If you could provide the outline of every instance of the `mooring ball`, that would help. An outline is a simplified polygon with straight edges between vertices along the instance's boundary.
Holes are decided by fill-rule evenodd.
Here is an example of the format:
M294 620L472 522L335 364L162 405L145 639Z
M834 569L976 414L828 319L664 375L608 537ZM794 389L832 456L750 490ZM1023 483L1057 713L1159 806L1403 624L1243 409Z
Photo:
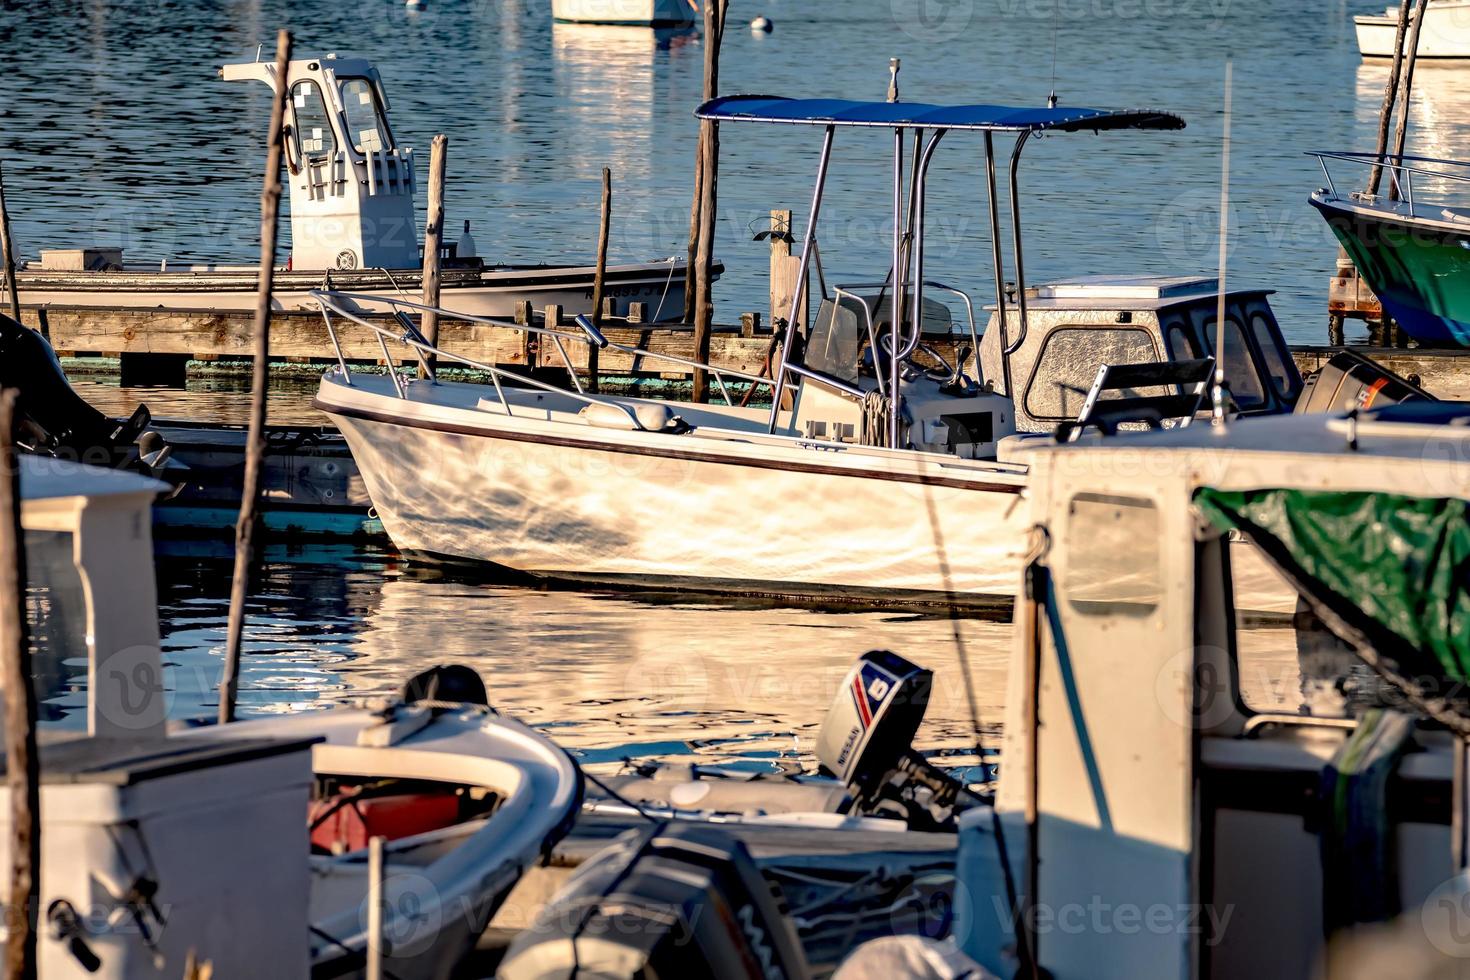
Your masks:
M772 33L774 26L773 22L767 17L763 16L759 16L751 21L750 26L753 32L764 33Z

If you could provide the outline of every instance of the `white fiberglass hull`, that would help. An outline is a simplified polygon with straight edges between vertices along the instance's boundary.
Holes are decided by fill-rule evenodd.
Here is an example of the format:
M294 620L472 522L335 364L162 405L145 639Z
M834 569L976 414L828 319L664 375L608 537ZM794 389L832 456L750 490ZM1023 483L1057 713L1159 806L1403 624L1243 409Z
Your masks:
M1427 6L1418 46L1418 58L1470 59L1470 0L1435 0ZM1393 58L1396 37L1398 10L1394 8L1385 16L1373 15L1358 16L1354 19L1360 53L1366 58Z
M165 272L45 272L28 269L17 274L20 302L26 308L55 307L74 309L150 309L248 313L254 310L257 286L253 269ZM488 271L475 275L449 271L441 289L444 308L468 315L511 318L518 302L529 301L535 310L558 304L569 314L591 312L594 269L590 267L544 268ZM649 320L678 320L683 318L685 267L682 261L608 267L604 294L615 303L615 315L626 315L631 302L644 303ZM421 284L417 271L334 273L333 284L357 293L417 299ZM278 271L272 296L275 310L315 312L319 308L309 292L322 287L324 273Z
M647 26L651 27L680 26L695 23L697 9L691 0L552 0L553 19L570 23Z
M486 562L519 572L567 580L652 584L751 593L853 597L883 601L935 601L952 591L968 604L1010 604L1026 539L1023 467L767 436L754 411L728 424L749 429L722 437L692 433L645 432L595 427L576 417L580 402L560 396L508 390L516 413L508 417L490 389L475 385L411 385L409 400L396 398L386 377L354 376L350 387L333 373L323 379L317 403L342 428L386 529L399 549L421 556ZM717 410L678 405L680 414Z

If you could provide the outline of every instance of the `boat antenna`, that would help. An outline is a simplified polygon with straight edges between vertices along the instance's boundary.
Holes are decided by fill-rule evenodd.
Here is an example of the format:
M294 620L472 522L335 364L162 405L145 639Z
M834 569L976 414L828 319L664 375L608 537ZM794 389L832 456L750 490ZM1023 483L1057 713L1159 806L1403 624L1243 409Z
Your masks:
M1230 141L1233 62L1227 55L1225 68L1222 150L1222 163L1217 298L1215 367L1212 403L1212 424L1218 426L1225 425L1227 390L1225 373L1226 303L1226 271L1228 251L1228 213L1230 170Z
M899 88L898 77L901 66L901 59L896 57L890 59L889 67L890 69L890 83L887 94L887 102L891 103L895 103L899 101Z
M1058 39L1060 2L1052 6L1054 11L1053 28L1053 53L1050 91L1047 102L1048 108L1055 108L1059 102L1056 92L1056 82L1058 58Z

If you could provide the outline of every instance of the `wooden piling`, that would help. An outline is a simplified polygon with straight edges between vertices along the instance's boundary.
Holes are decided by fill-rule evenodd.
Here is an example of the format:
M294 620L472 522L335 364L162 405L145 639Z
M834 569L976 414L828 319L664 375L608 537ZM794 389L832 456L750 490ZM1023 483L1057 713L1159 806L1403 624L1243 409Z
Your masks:
M1402 0L1394 45L1394 53L1381 107L1376 139L1376 154L1380 160L1385 153L1394 110L1396 104L1404 50L1404 44L1409 18L1410 7L1413 0ZM1365 191L1369 194L1376 194L1380 183L1382 168L1379 162L1374 162Z
M0 258L3 258L6 289L11 317L21 323L21 312L18 296L15 255L11 234L9 216L4 193L3 171L0 171Z
M1405 146L1411 102L1414 72L1421 29L1426 15L1428 0L1417 0L1407 42L1403 51L1404 64L1402 70L1400 108L1394 142L1393 157L1401 164ZM1398 199L1401 177L1391 183L1389 191L1390 199Z
M224 671L220 687L219 723L234 721L238 686L244 607L255 562L255 539L259 521L258 507L264 451L269 358L269 333L281 187L280 172L283 153L282 133L289 88L287 81L292 43L291 33L283 29L278 32L275 71L276 84L267 143L266 167L261 198L261 249L254 333L254 358L245 468L239 514L236 529L236 548L227 628Z
M704 129L702 121L697 143L688 241L685 279L684 306L681 322L692 323L694 319L696 287L696 262L701 223L700 217L701 213L704 155Z
M7 980L33 980L37 975L37 934L40 894L40 825L39 764L36 739L37 705L32 685L25 601L26 564L21 517L19 467L15 445L17 389L0 391L0 678L5 704L6 780L11 802L11 820L9 894L5 917L7 932L5 959Z
M602 170L602 185L598 247L593 289L592 318L594 323L600 325L605 314L604 283L610 232L611 197L611 170L605 166ZM588 356L589 390L595 393L599 390L599 349L594 345L589 345Z
M440 304L441 291L442 241L444 226L444 192L447 149L447 135L439 134L432 139L423 261L423 305L437 308ZM436 311L428 310L423 313L421 320L422 332L429 344L438 346L439 316ZM420 378L428 375L422 363L419 369ZM431 355L427 360L430 367L434 366L435 360Z
M699 233L694 259L694 360L708 362L713 314L713 242L716 224L719 141L717 124L711 120L701 120L700 157L698 184ZM729 0L707 0L703 5L705 44L703 97L706 102L717 96L719 85L719 57ZM696 369L693 375L692 400L703 401L708 398L709 384L707 371Z

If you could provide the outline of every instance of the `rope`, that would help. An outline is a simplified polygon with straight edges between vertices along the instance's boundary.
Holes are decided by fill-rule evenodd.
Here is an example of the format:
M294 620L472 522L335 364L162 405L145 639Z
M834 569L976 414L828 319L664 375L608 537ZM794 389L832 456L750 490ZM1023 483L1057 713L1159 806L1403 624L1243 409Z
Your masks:
M882 393L875 389L867 392L862 401L862 444L879 447L888 446L888 430L887 421L890 409L890 400Z

